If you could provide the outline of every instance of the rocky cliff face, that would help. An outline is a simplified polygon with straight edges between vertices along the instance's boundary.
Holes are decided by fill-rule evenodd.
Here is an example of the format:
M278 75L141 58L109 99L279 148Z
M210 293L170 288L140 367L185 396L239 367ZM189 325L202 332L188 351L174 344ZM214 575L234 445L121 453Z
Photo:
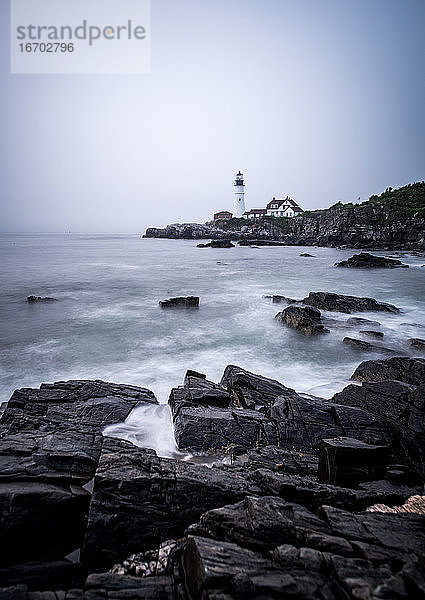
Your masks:
M425 182L420 182L395 190L389 189L379 196L372 196L369 201L357 205L339 203L325 210L307 211L297 218L281 218L265 217L254 222L242 219L233 219L229 221L219 221L203 225L197 224L172 224L163 229L148 228L144 237L159 237L177 239L227 239L264 240L271 239L283 241L289 245L346 246L354 248L383 248L415 250L425 250Z

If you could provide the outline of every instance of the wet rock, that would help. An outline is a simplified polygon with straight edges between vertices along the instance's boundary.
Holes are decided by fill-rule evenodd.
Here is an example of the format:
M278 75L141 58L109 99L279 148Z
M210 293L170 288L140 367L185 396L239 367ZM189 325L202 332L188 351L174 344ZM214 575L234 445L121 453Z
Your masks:
M185 378L185 382L189 380L187 379L190 377L194 377L200 379L206 379L206 374L204 374L190 369L186 371Z
M365 341L353 338L346 336L348 337L344 337L343 342L344 344L348 345L357 350L365 352L372 352L384 354L397 354L397 351L392 349L380 346L375 345Z
M401 261L389 258L376 256L369 253L362 252L349 258L350 259L335 263L335 266L340 267L363 268L408 268L408 265L403 264Z
M396 380L415 385L420 385L425 383L425 359L419 358L397 357L387 358L389 359L363 361L357 368L350 379L366 382L376 382L390 380Z
M425 340L423 339L417 338L413 338L408 340L408 343L411 348L413 348L417 350L425 351Z
M84 562L92 568L103 567L110 568L113 564L120 562L132 553L158 547L162 540L181 537L185 528L208 509L239 500L254 490L259 491L258 487L235 471L229 472L223 469L211 469L203 466L175 460L158 458L154 451L138 448L129 443L112 439L105 439L95 480L89 516L87 533L82 555Z
M215 248L231 248L236 246L229 240L213 240L210 242L205 244L201 243L196 246L199 248L204 248L208 247Z
M358 333L360 333L369 337L375 338L382 339L384 336L383 332L378 331L374 330L362 330Z
M187 297L176 297L161 301L159 301L159 305L163 308L173 308L177 307L188 308L195 308L199 307L199 297L193 296L189 296Z
M100 381L69 381L43 385L38 389L23 388L14 392L0 419L0 558L3 564L11 565L18 562L62 559L64 555L81 547L91 494L81 487L94 477L103 442L102 433L104 426L125 420L133 408L144 402L157 403L153 393L146 389Z
M228 365L225 370L221 380L221 385L227 389L231 396L233 404L237 407L252 409L257 409L261 407L270 407L279 395L288 397L297 396L296 391L273 379L267 378L250 372L240 367L232 365Z
M292 328L297 330L307 335L315 335L328 332L329 331L321 322L321 314L319 310L311 307L307 307L289 306L275 316L276 320L287 325Z
M326 292L310 292L308 296L302 300L304 304L315 307L321 310L333 311L347 313L369 311L378 311L394 313L400 312L400 309L391 304L380 302L372 298L364 297L347 296Z
M88 575L85 585L85 589L84 600L100 599L133 600L174 600L175 596L174 591L174 585L172 577L163 575L155 577L148 577L144 578L108 573L97 573Z
M56 302L57 300L56 298L50 297L43 297L32 295L31 295L27 297L27 301L28 303L45 302Z
M252 245L259 246L287 246L286 242L270 239L245 239L238 241L238 245L243 246L254 246Z
M388 465L388 447L371 445L352 438L341 437L332 439L322 439L320 446L318 477L319 483L329 483L346 487L356 487L359 482L363 481L383 479Z
M356 406L380 417L382 421L388 423L397 433L396 438L398 442L393 451L399 454L401 458L408 459L414 468L425 474L425 384L418 386L397 381L390 381L366 382L362 383L362 386L352 385L347 386L342 392L335 394L332 400L340 404Z
M313 257L315 256L308 253L302 253L301 252L300 257Z

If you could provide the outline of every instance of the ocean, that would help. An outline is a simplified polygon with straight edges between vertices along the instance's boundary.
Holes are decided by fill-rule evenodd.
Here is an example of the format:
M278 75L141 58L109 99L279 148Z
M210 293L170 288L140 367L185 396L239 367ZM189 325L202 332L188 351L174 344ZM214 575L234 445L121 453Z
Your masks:
M154 392L161 403L166 403L171 388L182 383L187 368L205 372L210 380L219 381L227 364L234 364L259 374L276 379L300 392L328 398L345 386L358 363L377 356L360 353L342 343L343 336L359 337L357 328L346 324L347 318L355 315L328 313L339 322L329 334L310 338L279 324L273 318L285 305L274 304L264 295L279 294L301 299L311 291L326 291L374 298L395 304L403 310L400 314L362 313L357 315L379 321L385 336L381 344L415 355L406 343L409 338L425 336L425 257L406 253L400 258L411 268L369 270L334 268L334 263L352 255L356 251L344 249L293 247L237 247L229 249L198 249L196 240L143 239L138 235L20 235L2 234L0 238L2 292L0 296L1 355L0 370L1 401L7 401L14 389L21 387L39 387L39 383L70 379L98 379L147 387ZM181 295L196 295L200 297L199 309L168 310L159 308L159 300ZM55 303L27 303L26 298L31 295L56 297ZM140 423L134 416L126 428L135 434ZM314 258L300 257L303 252L312 253ZM169 419L168 413L161 410L162 419ZM383 257L393 253L375 252ZM120 432L125 437L126 425Z

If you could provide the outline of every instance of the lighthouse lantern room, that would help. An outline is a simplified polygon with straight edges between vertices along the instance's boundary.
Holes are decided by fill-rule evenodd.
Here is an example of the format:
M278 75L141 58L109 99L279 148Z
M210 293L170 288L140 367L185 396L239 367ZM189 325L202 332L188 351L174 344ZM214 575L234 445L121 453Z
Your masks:
M240 171L236 174L236 178L234 182L234 209L233 213L235 217L242 217L245 211L244 189L245 185L243 175Z

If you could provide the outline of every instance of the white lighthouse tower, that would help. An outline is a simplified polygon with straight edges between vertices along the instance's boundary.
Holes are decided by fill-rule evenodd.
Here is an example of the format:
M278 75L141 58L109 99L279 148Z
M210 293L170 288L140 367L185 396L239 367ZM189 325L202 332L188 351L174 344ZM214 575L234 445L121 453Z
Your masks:
M233 213L235 217L240 217L244 214L245 210L244 190L245 184L243 179L243 175L240 171L236 174L236 178L234 182L234 209Z

